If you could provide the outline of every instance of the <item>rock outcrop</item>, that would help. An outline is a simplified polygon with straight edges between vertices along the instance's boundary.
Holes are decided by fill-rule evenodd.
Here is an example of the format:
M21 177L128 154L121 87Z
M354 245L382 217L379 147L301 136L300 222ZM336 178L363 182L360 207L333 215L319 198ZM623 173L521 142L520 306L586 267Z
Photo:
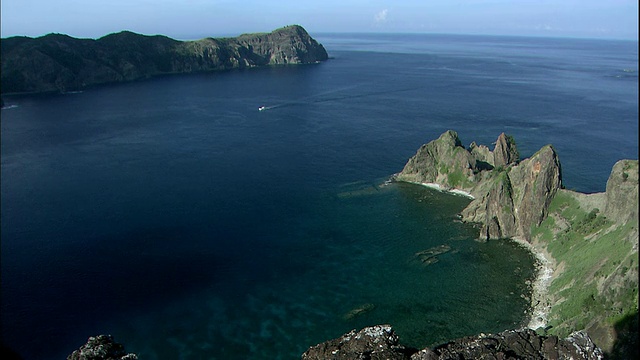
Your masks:
M399 338L390 325L378 325L365 328L359 331L354 330L338 338L319 344L308 349L302 356L302 360L342 359L436 360L481 359L555 359L592 360L603 359L603 353L584 332L575 332L565 339L560 339L555 336L545 336L537 334L531 330L513 330L491 335L482 334L475 336L461 338L435 347L418 350L399 344Z
M116 342L111 335L97 335L99 336L89 338L86 344L82 346L67 357L67 360L134 360L138 359L137 355L132 353L127 353L123 345Z
M462 211L463 220L481 224L480 239L519 237L529 240L531 227L539 225L547 215L547 209L557 190L562 187L560 162L556 153L551 145L547 145L527 160L519 161L519 155L514 138L501 133L492 152L485 146L472 143L468 149L463 146L455 131L448 130L436 140L422 146L408 162L400 173L396 175L396 180L418 183L431 183L447 189L459 189L470 193L475 199Z
M480 224L480 239L517 237L528 241L540 251L548 255L559 268L555 270L542 306L547 306L545 321L549 326L551 334L564 337L576 330L585 330L599 346L609 354L628 354L634 343L628 339L637 338L638 268L638 177L639 166L637 160L621 160L614 165L604 194L584 194L562 189L561 167L557 154L551 145L545 146L528 159L520 160L514 139L501 133L492 152L488 147L472 143L466 150L454 131L447 131L440 138L422 146L395 178L400 181L435 184L442 188L463 190L475 197L461 213L463 221ZM581 284L576 286L557 284Z
M339 338L328 341L309 348L302 356L302 360L319 360L323 359L346 360L361 359L398 360L409 359L411 355L416 352L416 349L407 348L399 344L399 338L390 325L378 325L365 328L357 332L353 330Z
M514 138L505 134L506 133L501 133L496 142L495 148L493 152L493 165L496 167L502 167L510 165L517 163L519 159L519 155Z
M300 26L292 25L266 33L241 35L234 38L210 38L194 41L179 41L163 36L147 36L125 31L108 35L96 40L75 38L61 34L51 34L37 38L17 37L2 39L0 44L1 74L1 93L20 93L54 91L62 92L79 90L90 85L114 82L129 81L165 74L217 71L269 65L313 63L329 59L326 50Z
M594 344L586 333L582 332L573 333L567 339L560 339L555 336L544 336L528 330L512 330L493 335L483 335L467 337L437 346L432 349L424 349L413 355L410 360L442 360L465 359L548 359L597 360L605 358L602 351Z
M615 219L620 222L625 223L631 220L638 219L638 195L639 179L638 175L639 169L637 160L619 160L613 167L606 186L606 203L604 209L604 215L611 219Z
M470 152L466 150L460 141L456 132L449 130L441 135L438 139L430 142L421 146L416 155L409 159L402 172L397 175L396 180L418 183L431 183L438 184L447 188L457 188L465 190L471 190L475 184L477 165L476 157Z

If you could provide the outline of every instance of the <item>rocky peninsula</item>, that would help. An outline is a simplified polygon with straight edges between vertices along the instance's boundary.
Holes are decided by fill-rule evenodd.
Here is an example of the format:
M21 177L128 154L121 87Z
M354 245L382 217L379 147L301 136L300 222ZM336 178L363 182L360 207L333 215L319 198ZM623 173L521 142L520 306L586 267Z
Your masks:
M161 75L219 71L272 65L307 64L328 60L328 56L324 47L311 37L304 28L298 25L291 25L266 33L246 34L229 38L207 38L195 41L180 41L162 35L148 36L126 31L107 35L96 40L75 38L62 34L49 34L38 38L22 37L1 38L0 48L1 70L1 94L78 91L92 85L137 80Z
M635 322L637 328L638 292L638 160L620 160L613 167L604 193L584 194L563 188L559 158L552 145L547 145L527 159L520 160L514 138L503 133L497 138L493 152L488 147L472 143L465 149L455 131L447 131L437 139L422 146L395 178L399 181L433 184L448 190L459 190L469 193L474 199L461 213L463 221L479 224L479 238L483 240L512 238L526 244L541 260L542 266L532 303L538 318L533 318L531 324L550 328L550 332L564 337L575 330L586 330L596 343L607 352L613 351L622 325Z

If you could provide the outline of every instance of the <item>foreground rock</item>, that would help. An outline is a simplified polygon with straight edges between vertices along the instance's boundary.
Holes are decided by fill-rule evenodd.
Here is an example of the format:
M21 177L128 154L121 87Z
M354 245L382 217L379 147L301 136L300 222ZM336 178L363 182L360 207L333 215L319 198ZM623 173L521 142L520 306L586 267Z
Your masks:
M127 353L123 345L116 342L111 335L99 335L95 337L90 337L85 345L84 345L67 357L67 360L134 360L138 359L137 355L132 353Z
M487 359L552 359L595 360L604 358L602 351L598 349L588 336L582 332L575 333L565 339L560 339L555 336L541 336L530 330L512 330L493 335L482 335L462 338L436 347L432 349L424 349L412 356L411 360Z
M357 332L354 330L338 338L317 345L310 348L302 355L302 359L307 360L331 359L338 360L342 359L346 360L357 359L381 359L396 360L409 359L411 355L417 351L416 349L407 348L399 344L399 338L390 325L379 325L365 328Z
M308 349L302 356L303 360L338 359L385 359L398 360L402 359L421 360L494 359L559 359L590 360L603 359L602 351L598 349L585 333L577 332L565 339L560 339L555 336L541 336L530 330L512 330L493 335L481 335L461 338L436 347L418 350L401 345L397 336L390 325L378 325L365 328L357 332L353 330L339 338L319 344Z
M165 74L216 71L269 65L313 63L329 59L326 50L312 38L301 26L294 25L278 29L270 33L247 34L232 38L208 38L196 41L179 41L163 36L146 36L126 31L108 35L96 40L75 38L61 34L51 34L37 38L13 37L1 40L1 93L16 93L58 91L76 91L90 85L135 80Z
M446 189L459 189L469 193L475 198L462 212L463 220L481 224L480 239L516 237L530 239L531 227L539 225L546 217L548 207L556 192L562 187L560 162L554 148L548 144L527 160L520 161L514 138L502 133L498 138L493 152L483 145L471 144L468 149L463 146L456 132L449 130L435 140L423 145L407 163L402 171L396 175L396 180L416 183L433 184Z

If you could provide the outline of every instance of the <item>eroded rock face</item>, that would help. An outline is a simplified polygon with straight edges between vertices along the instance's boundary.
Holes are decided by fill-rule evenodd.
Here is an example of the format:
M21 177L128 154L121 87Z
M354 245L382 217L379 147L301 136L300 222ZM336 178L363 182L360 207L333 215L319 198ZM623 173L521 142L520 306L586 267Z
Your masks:
M582 332L573 334L566 339L560 339L555 336L541 336L530 330L512 330L493 335L482 335L462 338L436 347L432 349L424 349L413 355L410 360L437 360L470 359L552 359L595 360L604 358L601 350L596 347L588 336Z
M638 192L639 182L638 173L639 169L638 160L619 160L613 167L606 186L606 203L604 213L607 218L614 219L623 223L638 218Z
M132 353L127 353L123 345L116 342L111 335L99 335L95 337L90 337L85 345L84 345L67 357L67 360L134 360L138 359L137 355Z
M560 339L555 336L547 336L539 335L531 330L513 330L502 332L498 334L482 334L459 339L431 348L417 350L400 345L398 337L390 325L380 325L365 328L357 332L353 330L339 338L319 344L308 349L302 356L302 360L341 359L446 360L473 359L553 359L596 360L603 359L603 353L583 331L572 334L567 339Z
M547 210L551 201L562 184L562 176L558 156L551 145L547 145L531 157L516 165L509 166L504 173L499 174L491 187L487 196L483 198L477 198L462 212L463 218L469 220L484 216L484 221L480 221L483 226L481 232L482 237L491 238L520 237L530 241L532 225L540 225L547 215ZM468 209L474 209L473 215Z
M529 240L531 226L540 224L547 215L547 209L556 192L562 186L560 161L552 145L547 145L530 158L519 162L519 156L514 139L503 133L498 137L493 153L486 146L473 144L466 150L454 131L447 131L436 140L422 146L396 177L397 180L418 183L435 183L446 189L456 188L470 192L475 198L462 212L463 221L481 223L480 239L519 237Z
M464 147L460 141L456 132L449 130L441 135L438 139L424 145L417 151L416 155L409 159L403 170L397 176L397 180L418 183L435 183L448 188L457 188L466 190L471 188L474 184L468 180L473 180L474 176L473 171L476 167L475 157L468 151Z
M315 360L326 359L343 360L364 359L381 360L385 359L394 360L400 360L409 359L411 354L416 352L416 350L399 345L399 338L390 325L378 325L365 328L357 332L353 330L339 338L328 341L309 348L302 356L302 360Z
M324 47L315 40L300 26L295 25L279 29L269 34L253 34L243 35L237 38L239 45L262 57L267 64L301 64L310 63L327 60L328 56Z
M505 134L506 133L501 133L498 138L493 152L493 165L496 167L506 166L517 163L519 159L519 153L516 147L515 141L512 137Z

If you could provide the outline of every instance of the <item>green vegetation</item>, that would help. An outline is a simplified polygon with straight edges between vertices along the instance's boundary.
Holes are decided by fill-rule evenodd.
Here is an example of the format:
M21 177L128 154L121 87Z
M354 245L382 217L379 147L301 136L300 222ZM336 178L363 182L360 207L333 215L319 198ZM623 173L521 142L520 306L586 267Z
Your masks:
M447 179L449 186L453 187L455 188L468 186L470 183L466 177L461 170L457 169L457 170L447 174Z
M505 137L508 144L510 144L510 147L513 154L516 159L519 159L520 157L519 151L518 151L515 139L512 135L505 134Z
M557 192L549 208L549 215L540 226L531 228L533 238L547 245L547 249L562 271L552 282L549 289L552 300L552 306L549 318L550 333L566 338L574 330L612 328L619 322L638 311L638 261L637 250L633 250L633 237L638 225L636 221L623 224L617 224L601 215L598 209L582 209L576 198L568 191ZM595 330L592 335L597 344L605 349L610 348L612 344L605 336L600 338L598 334L603 332Z
M444 163L440 163L439 165L439 169L438 169L440 174L447 174L449 173L449 169L447 165Z

